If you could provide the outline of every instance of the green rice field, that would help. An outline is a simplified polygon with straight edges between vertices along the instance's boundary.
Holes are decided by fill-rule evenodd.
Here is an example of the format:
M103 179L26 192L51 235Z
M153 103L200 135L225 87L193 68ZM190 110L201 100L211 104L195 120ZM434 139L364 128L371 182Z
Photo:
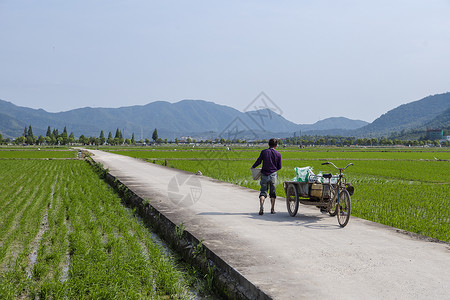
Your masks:
M35 148L25 149L27 150L21 149L10 149L0 148L0 159L57 159L76 158L77 152L72 150L64 149L54 150L56 149L45 149L39 150Z
M176 261L166 254L161 246L155 243L148 229L136 220L132 212L123 207L118 196L93 170L85 161L73 159L16 159L23 158L58 158L75 157L77 151L12 151L8 152L1 150L0 159L0 299L159 299L174 298L178 299L191 298L187 276L178 269Z
M94 171L85 161L76 158L78 152L64 148L60 149L0 148L0 256L0 299L128 299L191 298L192 278L180 271L174 258L165 254L161 246L155 243L149 230L139 222L132 212L123 206L119 197ZM401 149L371 148L364 149L348 148L279 148L283 158L283 167L278 174L278 196L284 196L281 182L291 180L295 175L294 167L312 166L315 173L335 171L321 163L331 161L341 167L353 162L346 172L347 179L356 187L352 200L352 215L441 240L450 243L450 150L435 148L405 148ZM200 171L206 176L258 190L260 182L252 180L249 169L263 148L237 147L227 151L225 147L209 147L197 148L177 146L166 147L108 148L111 152L143 159L147 161L193 172ZM255 204L258 195L255 191Z
M312 166L315 172L336 172L331 167L320 165L326 161L331 161L342 168L351 162L355 165L348 168L345 173L349 182L355 186L355 193L352 197L352 215L369 220L445 241L450 243L450 151L444 148L333 148L318 147L302 149L298 148L279 148L283 161L283 168L278 173L278 196L286 196L281 184L295 177L294 167ZM109 149L114 153L130 156L192 172L201 171L203 175L258 190L260 182L252 180L249 170L263 148L236 148L228 151L223 147L204 149L181 147L165 148L118 150Z

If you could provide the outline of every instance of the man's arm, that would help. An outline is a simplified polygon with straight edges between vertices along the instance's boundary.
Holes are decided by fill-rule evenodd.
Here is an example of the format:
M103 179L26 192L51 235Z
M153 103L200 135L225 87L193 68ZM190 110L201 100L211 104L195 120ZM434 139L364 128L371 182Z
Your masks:
M262 160L262 153L261 151L260 155L256 161L253 165L252 168L254 168L261 164Z
M277 160L277 168L279 171L282 167L282 162L281 155L279 152Z

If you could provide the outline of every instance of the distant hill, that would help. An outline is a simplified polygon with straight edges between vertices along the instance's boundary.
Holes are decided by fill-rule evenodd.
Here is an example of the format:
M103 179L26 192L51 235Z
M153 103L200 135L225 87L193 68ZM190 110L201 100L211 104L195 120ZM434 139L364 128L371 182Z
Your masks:
M368 122L359 120L351 120L347 118L341 117L331 117L317 122L311 125L300 125L300 128L304 131L330 130L337 129L344 129L346 130L357 129L369 124Z
M436 128L445 129L450 129L450 108L449 108L441 114L437 116L430 121L426 123L422 126L417 129L425 129L423 130L430 129L438 129Z
M450 109L447 110L422 126L418 127L408 130L403 130L400 132L395 132L389 137L405 140L411 140L426 139L428 138L427 133L427 129L444 129L444 135L450 135Z
M26 124L16 119L15 118L3 113L0 113L0 133L5 137L13 137L18 136L14 134L18 132L23 132L24 128L25 128Z
M409 130L429 126L436 127L445 126L445 113L450 107L450 93L443 93L445 94L432 95L417 101L402 105L384 114L371 123L355 131L355 136L377 136L388 135L393 132L400 132L403 130Z
M109 131L114 135L117 128L124 131L125 137L130 137L133 132L136 139L151 137L153 130L157 127L159 136L171 140L184 136L190 136L203 139L225 138L256 139L274 136L291 136L295 132L304 134L312 130L329 130L340 129L349 130L364 126L367 122L342 118L334 118L326 119L310 125L306 124L300 125L287 120L280 115L266 109L254 111L242 112L230 107L201 100L185 100L175 103L160 101L150 103L146 105L140 105L116 108L94 108L86 107L58 113L50 113L43 110L20 107L6 101L0 100L0 131L4 136L15 137L22 135L25 126L32 125L34 135L45 135L48 126L61 130L65 127L76 136L99 136L101 129L107 135Z

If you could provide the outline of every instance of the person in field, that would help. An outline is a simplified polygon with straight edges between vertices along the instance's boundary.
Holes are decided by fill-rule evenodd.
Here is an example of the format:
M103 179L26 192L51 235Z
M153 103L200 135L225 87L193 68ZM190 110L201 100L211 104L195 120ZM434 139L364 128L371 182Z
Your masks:
M269 188L270 190L269 194L271 201L271 213L274 214L275 212L276 189L277 171L282 168L281 155L276 149L278 141L274 138L269 139L269 148L262 150L259 157L253 165L252 168L256 168L258 166L262 163L261 177L260 184L261 186L259 198L260 202L260 206L259 215L264 215L264 204L266 197L267 199Z

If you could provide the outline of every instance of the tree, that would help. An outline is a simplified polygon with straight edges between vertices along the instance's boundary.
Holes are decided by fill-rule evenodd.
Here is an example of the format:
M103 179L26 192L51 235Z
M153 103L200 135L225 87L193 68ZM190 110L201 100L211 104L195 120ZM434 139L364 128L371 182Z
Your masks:
M84 145L85 145L89 144L89 138L88 138L83 135L82 134L79 138L79 143L80 143Z
M53 129L52 133L51 134L51 144L56 145L61 142L60 136L59 134L59 130L57 129Z
M73 132L71 132L69 136L69 143L71 143L71 144L75 142L75 138Z
M16 143L14 144L20 145L18 144L23 144L25 141L25 137L23 136L19 136L21 137L16 138L14 142Z
M27 143L30 144L34 144L35 141L31 125L29 125L28 131L26 137Z
M94 137L93 136L89 137L89 144L92 145L97 145L97 147L100 143L100 139L98 137Z
M57 143L57 138L58 136L53 134L53 132L50 139L52 145L56 145Z
M121 145L122 143L123 145L124 141L123 131L120 131L119 135L120 133L120 141L119 139L120 143Z
M114 139L114 144L120 144L121 142L121 133L118 127L116 130L116 131Z
M114 139L116 144L122 144L124 143L124 139L121 131L117 128L116 132L115 137Z
M132 133L132 137L130 142L132 143L130 144L135 144L135 137L134 133Z
M158 139L158 135L156 127L154 131L153 130L152 138L155 143Z
M38 141L39 145L43 144L45 141L45 139L41 134L38 139Z
M116 129L115 137L113 138L117 139L120 139L121 134L119 130L119 128Z
M64 129L64 130L62 134L61 135L60 143L64 145L68 144L69 140L67 130L65 126Z
M46 132L46 137L51 137L51 130L50 126L48 126L47 133Z
M100 144L102 144L102 146L105 142L106 141L103 130L102 129L100 135L99 140L100 138Z
M109 132L107 140L107 144L112 145L114 142L114 138L113 140L112 134L113 133Z

